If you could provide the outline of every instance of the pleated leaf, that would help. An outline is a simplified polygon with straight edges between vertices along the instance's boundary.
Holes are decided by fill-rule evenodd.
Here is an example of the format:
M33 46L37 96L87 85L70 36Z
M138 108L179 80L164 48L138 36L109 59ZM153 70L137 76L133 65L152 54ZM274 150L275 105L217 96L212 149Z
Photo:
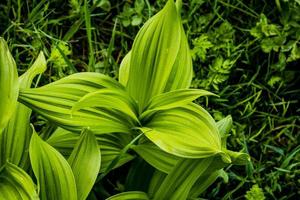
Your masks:
M137 113L137 106L133 99L124 91L120 90L104 89L102 89L91 93L89 93L81 98L78 102L76 102L72 109L73 113L78 110L84 108L90 108L94 107L103 108L114 109L126 115L135 121L138 122Z
M68 130L79 133L84 127L89 127L96 135L99 134L115 132L130 132L130 128L135 125L128 116L116 110L109 108L91 108L81 109L76 112L72 113L71 109L82 97L89 93L101 90L101 89L124 90L123 86L111 78L107 76L97 73L90 73L80 73L74 74L40 88L21 90L20 93L19 101L56 124Z
M13 164L9 163L7 163L1 168L0 169L0 199L15 200L19 199L26 200L35 200L39 199L39 198L36 191L35 185L30 177L27 173L17 166Z
M146 136L154 143L163 150L169 153L180 157L191 158L203 158L218 154L226 156L221 150L221 139L213 119L201 106L192 103L188 105L176 108L161 111L155 114L148 124L147 124L141 129Z
M190 190L199 177L205 172L212 162L214 158L210 157L205 159L183 159L179 161L172 171L168 174L155 194L153 200L168 199L170 200L187 199Z
M192 68L191 59L188 46L181 23L180 17L173 0L169 0L163 9L158 13L147 21L143 27L141 28L134 41L131 54L126 56L120 72L120 79L123 84L128 80L126 86L129 92L138 102L140 111L142 111L152 97L167 91L178 89L188 88L190 85L192 74Z
M77 193L75 179L72 170L70 166L63 156L54 148L45 142L34 132L31 138L29 150L30 159L32 168L38 184L38 189L41 200L49 200L68 199L77 200Z
M149 200L149 199L146 193L138 191L132 191L128 192L122 192L124 193L117 194L106 199L107 200Z
M213 95L215 95L214 94L205 90L193 89L180 89L173 91L164 93L156 96L151 99L148 105L145 109L145 110L144 114L143 112L141 118L148 117L148 115L154 112L152 111L165 110L178 107L183 106L193 101L202 96Z
M74 149L68 159L68 161L73 171L76 183L77 189L77 196L79 200L85 200L92 188L97 178L100 169L101 157L100 150L98 146L97 141L95 137L91 131L84 130L76 144Z
M25 106L17 102L16 109L7 126L4 130L2 135L0 135L1 156L2 162L0 159L0 165L8 160L12 163L17 165L23 168L29 164L28 156L28 151L30 139L32 131L30 127L30 120L31 110ZM19 78L19 84L20 88L30 88L33 78L37 75L44 72L46 69L46 61L44 56L42 52L41 52L36 60L29 70L20 77Z
M0 96L0 135L2 131L6 126L9 120L13 114L16 108L19 88L18 80L18 76L16 64L9 50L8 46L6 42L3 38L0 37Z
M156 146L152 144L143 144L139 145L136 145L131 148L141 157L152 166L157 169L163 172L168 174L170 172L180 159L180 158L171 154L167 153Z
M130 67L131 51L130 52L126 54L126 55L123 59L120 65L119 74L119 82L124 86L126 86L128 81Z
M97 136L97 140L99 148L101 147L101 167L100 172L103 172L107 168L111 161L115 159L120 153L124 147L130 140L128 137L123 134L113 133L115 134L106 134L99 136ZM47 141L50 145L54 147L62 154L66 157L69 157L75 145L79 138L79 134L72 133L63 129L58 128L50 137ZM114 168L121 166L134 158L131 154L125 153L118 162Z

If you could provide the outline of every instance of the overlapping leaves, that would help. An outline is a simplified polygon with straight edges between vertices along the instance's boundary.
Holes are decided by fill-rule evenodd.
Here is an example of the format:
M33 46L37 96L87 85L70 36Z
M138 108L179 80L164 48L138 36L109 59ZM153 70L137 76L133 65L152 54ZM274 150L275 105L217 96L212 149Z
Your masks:
M33 89L27 87L20 87L19 101L60 127L45 141L33 130L29 148L31 166L37 181L38 193L41 199L85 199L88 195L96 181L99 172L102 173L100 180L111 170L134 158L128 151L133 150L155 169L149 188L148 194L138 191L126 192L113 196L108 199L185 199L189 197L196 197L208 187L217 177L222 175L222 168L231 163L244 164L248 159L248 155L230 151L226 149L226 139L232 118L228 118L217 124L206 110L192 101L201 96L212 95L212 93L202 90L195 90L189 89L192 76L192 64L187 40L181 23L180 12L181 0L175 4L173 0L169 0L163 10L150 19L140 30L134 42L132 49L124 59L121 65L119 82L107 76L97 73L77 73L42 87ZM1 62L0 90L8 96L0 105L0 109L6 106L12 109L16 103L16 96L18 89L14 86L16 74L15 66L10 62L8 71ZM0 112L0 131L5 127L11 116L4 117L8 111L4 108ZM11 188L5 191L16 190L34 194L30 180L23 174L27 182L31 184L30 189L20 184L20 188ZM3 86L4 78L3 73L11 77L8 91ZM29 112L27 110L23 117L28 121ZM195 188L195 183L200 183L201 187ZM31 137L26 131L26 139ZM30 75L27 81L33 80ZM19 79L25 83L27 79ZM4 173L9 177L9 173Z

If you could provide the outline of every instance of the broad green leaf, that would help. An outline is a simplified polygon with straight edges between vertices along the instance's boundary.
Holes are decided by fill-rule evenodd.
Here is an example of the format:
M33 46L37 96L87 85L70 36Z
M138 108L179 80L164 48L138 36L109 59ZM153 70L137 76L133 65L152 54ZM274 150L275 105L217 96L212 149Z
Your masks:
M180 157L191 158L203 158L219 154L225 155L225 159L230 159L221 151L221 139L213 119L201 106L192 103L185 106L161 111L155 114L149 122L142 128L140 128L150 140L163 150L169 153Z
M154 196L160 187L167 175L168 174L166 174L161 171L157 170L153 173L152 178L149 185L148 192L147 192L149 197L151 198L149 199L153 199Z
M89 93L108 88L112 90L124 90L123 86L111 78L107 76L97 73L90 73L80 73L74 74L60 80L39 88L22 90L20 92L19 101L56 124L70 131L79 133L84 127L89 127L96 135L106 133L119 132L126 133L130 132L131 127L135 125L128 116L118 111L107 108L91 108L81 109L73 114L71 110L75 103L84 96Z
M154 112L152 111L165 110L178 107L183 106L202 96L211 95L215 95L212 93L204 90L194 89L178 89L180 90L176 90L157 95L151 99L148 105L145 109L145 112L143 113L141 118L145 117L149 114Z
M75 146L73 151L68 159L68 161L73 171L76 183L77 189L77 195L79 200L85 200L92 188L97 178L97 176L100 170L101 157L100 150L97 143L96 139L92 132L85 129L81 134L81 135Z
M77 200L77 193L75 179L72 170L70 166L63 156L55 149L40 138L37 133L33 132L30 143L29 150L30 159L32 168L38 184L38 189L41 200L49 200L68 199Z
M0 168L0 199L15 200L19 199L26 200L35 200L39 199L38 195L36 191L35 185L29 175L24 171L22 169L15 165L10 163L6 163L5 165Z
M103 172L107 168L111 161L115 159L120 153L126 144L130 142L129 136L122 134L115 133L113 134L106 134L97 136L97 141L100 149L101 146L101 167L100 172ZM75 145L79 138L79 134L72 133L64 129L58 128L50 137L47 141L50 145L54 147L61 153L66 157L69 157ZM134 158L131 154L125 153L121 158L114 168L114 169L126 163Z
M31 110L25 106L19 103L17 103L16 109L7 126L0 137L0 145L2 146L1 150L1 157L3 164L6 160L23 168L29 165L28 155L28 151L30 139L32 131L30 127L30 120ZM41 52L36 60L29 70L20 77L19 78L19 84L20 88L30 88L33 78L37 75L44 72L46 69L46 61L44 56L42 52ZM1 166L1 159L0 164Z
M0 135L2 131L6 126L9 120L13 114L16 108L19 88L18 80L18 76L16 64L9 50L8 46L6 42L3 38L0 37L0 92L1 96L0 103Z
M138 191L131 191L129 192L124 192L110 197L105 200L149 200L149 199L146 193Z
M187 199L190 190L199 177L206 171L215 158L212 157L202 159L183 159L179 161L172 171L168 174L155 194L153 200L168 199L173 200L183 199Z
M131 51L131 55L128 55L123 63L122 69L120 77L123 84L128 80L126 86L129 92L138 102L140 112L142 111L152 97L167 91L178 89L188 88L190 85L192 74L192 65L187 42L183 30L180 18L173 0L169 0L164 8L158 13L147 21L145 24L140 30L136 37ZM129 71L128 78L127 77L127 71Z
M196 198L204 192L205 192L206 189L215 182L217 178L221 176L221 174L225 173L227 173L222 170L218 170L211 173L200 176L193 186L190 191L189 197L192 198Z
M119 81L122 85L126 86L128 81L130 67L131 51L130 52L126 54L126 55L123 59L120 65L119 74Z
M83 108L92 107L114 109L118 111L124 113L122 114L127 115L135 121L138 122L137 113L137 106L134 100L124 91L120 90L104 89L100 89L100 90L90 93L82 97L79 101L74 104L73 108L73 112Z
M161 149L156 146L152 144L142 144L140 145L136 145L132 147L133 150L147 162L155 168L163 172L168 174L173 168L176 164L180 158L161 150Z

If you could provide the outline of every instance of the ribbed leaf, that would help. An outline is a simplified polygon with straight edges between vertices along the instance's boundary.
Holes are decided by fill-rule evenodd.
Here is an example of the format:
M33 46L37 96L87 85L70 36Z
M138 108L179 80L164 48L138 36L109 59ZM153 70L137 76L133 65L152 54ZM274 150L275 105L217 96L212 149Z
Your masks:
M126 86L127 84L129 75L130 67L131 51L130 52L126 54L126 55L123 59L120 65L119 74L119 81L122 85Z
M39 199L36 191L35 186L32 180L28 174L20 168L15 165L10 163L6 163L1 169L0 167L0 199L15 200L21 199L24 200L35 200Z
M150 114L154 112L152 111L165 110L178 107L183 106L202 96L211 95L215 95L212 93L204 90L194 89L178 89L180 90L176 90L157 95L150 100L149 105L145 108L145 112L143 113L142 114L141 118L148 117L149 113Z
M100 172L103 172L107 168L111 161L115 159L119 155L121 151L124 147L130 140L127 135L114 133L115 134L108 134L102 135L97 137L99 148L101 147L101 167ZM70 155L76 143L79 138L79 135L65 130L60 128L58 128L50 137L47 141L50 145L54 147L66 157ZM114 168L116 168L126 163L134 158L131 154L125 153L121 158Z
M191 59L189 55L189 49L182 27L179 15L173 0L169 0L164 8L158 13L146 22L137 35L134 42L131 53L123 63L123 65L120 77L123 84L128 79L127 85L126 86L129 92L139 103L139 110L142 111L152 97L165 92L176 89L181 89L189 87L192 75L192 68ZM129 76L125 75L129 70ZM130 66L127 65L130 60Z
M30 120L31 110L25 106L19 103L17 103L16 109L7 126L4 130L2 136L0 134L0 142L1 150L0 148L2 163L0 159L0 167L7 159L12 163L17 165L23 168L29 164L28 153L29 143L32 131L30 127ZM19 78L19 84L20 88L30 88L33 78L37 75L44 72L46 69L46 61L44 56L42 52L41 52L36 60L30 69Z
M202 158L211 156L219 153L224 154L221 150L221 139L213 119L202 107L192 103L188 105L168 110L161 111L155 114L148 124L147 124L141 129L150 140L163 150L169 153L180 157L191 158Z
M189 192L193 185L201 175L205 172L212 162L214 158L210 157L211 158L200 159L194 160L196 159L183 159L177 163L172 172L168 174L162 183L155 195L153 199L155 200L168 199L173 200L183 199L187 199Z
M156 146L152 144L143 144L141 145L137 145L132 147L133 150L147 162L155 168L163 172L168 174L173 168L176 164L180 158L173 155L165 152Z
M72 114L71 109L78 100L89 93L94 92L104 88L109 88L112 90L124 90L123 86L111 78L107 76L97 73L76 73L60 80L37 89L33 89L21 90L19 99L20 101L48 119L60 126L71 131L80 132L85 127L90 127L94 134L99 134L115 132L130 132L130 128L135 124L127 116L120 112L109 108L90 108L82 109Z
M18 76L16 64L10 52L6 42L3 38L0 37L0 92L1 96L0 103L0 135L2 131L6 126L9 120L13 114L16 107L19 88L18 80Z
M124 192L110 197L105 200L149 200L149 199L146 193L138 191L131 191L129 192Z
M38 135L34 132L31 138L29 150L30 159L32 168L37 180L40 198L43 200L49 200L68 199L77 200L77 193L75 181L73 173L71 167L62 155L52 147L41 139Z
M120 90L104 89L102 89L88 94L82 97L79 101L74 104L73 108L73 112L83 108L87 108L96 107L101 108L114 109L126 115L135 121L138 122L137 114L137 110L138 108L136 104L132 98L124 91Z
M100 150L97 143L96 139L92 132L87 130L84 130L76 144L74 149L69 157L68 161L73 171L76 183L77 189L77 196L79 200L85 200L92 188L96 180L98 174L100 170L101 157Z

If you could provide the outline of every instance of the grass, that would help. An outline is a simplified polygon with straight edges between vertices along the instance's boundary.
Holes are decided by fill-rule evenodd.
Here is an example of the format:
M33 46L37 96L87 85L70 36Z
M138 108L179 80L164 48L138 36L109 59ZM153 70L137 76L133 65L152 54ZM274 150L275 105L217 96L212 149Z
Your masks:
M193 54L195 75L193 83L193 87L208 89L218 94L221 98L211 98L207 101L198 102L206 105L217 121L230 113L234 121L234 127L228 141L231 150L242 148L251 155L251 162L246 168L234 166L225 170L229 173L229 183L225 184L220 180L207 191L204 197L210 199L244 199L245 194L255 185L262 189L266 199L294 199L299 196L300 156L299 132L300 122L299 108L300 90L299 67L300 37L300 13L293 14L300 6L297 0L288 2L279 0L270 1L253 0L246 2L239 0L224 1L220 0L194 0L183 2L183 20ZM16 1L8 0L0 4L0 36L7 40L18 65L19 75L24 72L42 49L48 59L48 71L37 80L36 84L43 85L78 71L97 71L117 78L120 61L128 51L139 28L147 19L163 6L165 1L135 1L102 1L73 0L67 1L56 0L46 1ZM262 12L269 21L264 30L270 30L275 27L281 33L270 35L262 32L263 37L255 37L252 31L260 20ZM111 173L109 183L112 191L121 191L125 177L118 178ZM32 121L41 130L46 122L34 115ZM286 40L280 43L272 42L279 36ZM137 26L133 20L142 20ZM56 50L57 57L50 59ZM272 48L271 52L266 52L266 48ZM293 55L292 61L287 60Z

